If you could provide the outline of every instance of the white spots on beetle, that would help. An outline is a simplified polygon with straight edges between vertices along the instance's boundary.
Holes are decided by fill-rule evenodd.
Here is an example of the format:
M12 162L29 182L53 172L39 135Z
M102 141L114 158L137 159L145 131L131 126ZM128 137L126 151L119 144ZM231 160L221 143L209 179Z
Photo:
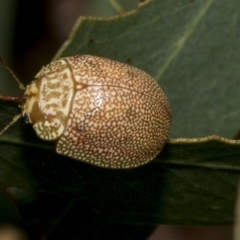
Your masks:
M71 70L67 67L69 66L65 66L65 68L62 68L61 71L54 72L51 74L42 77L39 94L39 104L40 108L45 114L49 114L53 115L60 110L66 117L69 113L71 101L74 95L73 88L74 90L74 82L72 78L71 77Z
M110 103L111 104L107 103L106 102L105 109L106 111L110 111L115 108L115 105Z
M35 99L31 98L33 103L27 107L30 116L37 116L41 111L41 118L34 124L34 128L39 137L46 140L51 140L58 139L57 144L56 151L61 154L86 162L99 166L114 168L129 168L139 166L146 163L155 157L161 150L167 138L170 127L170 110L168 102L164 94L155 81L147 74L140 70L130 66L107 59L85 55L69 57L56 61L45 67L36 76L40 80L39 88L35 94ZM33 105L37 101L39 108L34 109Z
M74 95L74 82L71 76L71 71L67 65L65 60L61 60L58 62L54 62L49 65L41 70L37 76L39 84L31 85L29 86L38 86L38 92L37 99L34 101L37 103L35 108L31 107L32 108L27 111L31 119L37 119L35 116L40 116L38 120L36 120L35 125L35 130L38 136L43 139L48 140L54 140L59 137L60 137L63 132L65 127L65 123L68 117L70 110L71 101ZM31 101L35 95L32 93L27 95ZM30 103L26 102L23 108L25 109ZM31 105L35 106L34 104Z
M45 67L43 67L40 71L35 77L35 78L39 78L43 76L48 75L54 72L56 72L62 69L62 68L66 68L67 64L66 64L65 60L61 59L57 61L55 61L49 64Z
M56 137L56 133L53 131L52 130L49 126L50 126L48 122L39 122L41 123L34 124L33 127L40 138L46 140L50 140L52 138L54 139ZM46 131L46 127L49 130L51 131Z
M93 87L93 86L76 93L71 114L71 122L68 122L67 127L68 130L64 132L57 145L58 152L61 153L61 146L65 144L69 149L68 156L96 165L105 167L109 166L112 168L126 168L140 165L146 163L156 155L156 148L158 152L161 148L159 146L159 139L158 135L162 130L152 129L152 124L157 124L157 117L151 118L151 114L154 112L155 104L151 103L152 100L145 96L126 89L122 90L112 86ZM99 92L103 100L101 106L96 108L94 96L99 96ZM79 127L74 127L74 124L79 124L82 128L84 125L85 131L79 131ZM155 146L153 152L148 151L150 144ZM143 108L147 115L141 115L141 109ZM158 109L155 114L160 114ZM154 134L158 136L153 139ZM81 103L86 101L88 104Z
M118 102L121 102L121 96L117 96L116 98Z
M72 125L72 120L69 116L68 120L68 124L71 125Z

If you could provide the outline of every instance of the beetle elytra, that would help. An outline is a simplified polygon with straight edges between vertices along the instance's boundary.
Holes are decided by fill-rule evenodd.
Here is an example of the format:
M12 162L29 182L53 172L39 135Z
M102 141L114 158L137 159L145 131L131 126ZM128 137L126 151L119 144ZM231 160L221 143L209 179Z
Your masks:
M65 156L101 167L122 169L138 167L152 160L162 149L168 137L171 123L170 107L167 98L155 80L143 71L119 62L99 57L88 55L79 55L59 59L42 68L35 78L33 82L26 87L22 105L22 115L26 121L32 124L37 136L44 140L56 141L56 152Z

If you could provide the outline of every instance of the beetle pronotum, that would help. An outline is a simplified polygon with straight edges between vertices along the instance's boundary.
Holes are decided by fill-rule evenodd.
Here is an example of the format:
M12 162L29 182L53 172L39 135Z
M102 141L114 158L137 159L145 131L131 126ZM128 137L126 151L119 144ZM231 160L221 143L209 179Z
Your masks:
M37 135L43 140L56 141L56 152L65 156L102 167L120 169L138 167L152 160L162 149L168 137L171 123L170 107L167 98L153 78L143 71L119 62L99 57L87 55L78 55L59 59L42 68L35 77L34 81L26 87L22 103L22 115L26 122L31 123ZM21 101L21 99L0 95L1 99L6 100ZM15 76L3 62L1 63Z

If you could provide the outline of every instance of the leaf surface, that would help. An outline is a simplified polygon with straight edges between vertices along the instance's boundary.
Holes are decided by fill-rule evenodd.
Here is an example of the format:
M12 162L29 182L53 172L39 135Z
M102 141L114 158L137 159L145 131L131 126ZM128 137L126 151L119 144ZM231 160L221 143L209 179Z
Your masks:
M23 122L19 121L0 137L0 179L5 185L53 193L74 198L90 204L95 211L112 223L147 224L230 224L233 220L234 204L240 166L239 155L240 150L239 143L215 137L206 139L172 140L167 143L162 153L152 162L139 168L128 170L113 170L94 167L56 154L54 143L39 140L30 126L23 126ZM67 42L56 57L84 54L90 54L105 57L130 64L146 71L158 81L168 97L172 108L172 124L171 137L201 137L214 134L230 137L239 129L239 88L237 87L239 71L238 15L239 3L233 0L194 0L157 1L146 1L136 10L124 15L107 19L80 18ZM0 130L4 127L18 111L17 106L4 102L0 102Z

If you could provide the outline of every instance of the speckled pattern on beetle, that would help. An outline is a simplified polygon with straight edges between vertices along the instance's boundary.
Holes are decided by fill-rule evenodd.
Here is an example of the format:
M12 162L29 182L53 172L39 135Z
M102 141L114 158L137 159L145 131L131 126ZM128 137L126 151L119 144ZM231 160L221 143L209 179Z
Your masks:
M37 135L43 140L56 141L56 149L57 153L85 162L102 167L123 169L138 167L152 160L162 149L168 137L171 123L170 107L167 98L153 78L143 71L128 65L108 59L87 55L77 55L77 56L62 58L42 68L31 84L27 86L24 96L25 101L22 106L22 114L27 122L32 123Z

